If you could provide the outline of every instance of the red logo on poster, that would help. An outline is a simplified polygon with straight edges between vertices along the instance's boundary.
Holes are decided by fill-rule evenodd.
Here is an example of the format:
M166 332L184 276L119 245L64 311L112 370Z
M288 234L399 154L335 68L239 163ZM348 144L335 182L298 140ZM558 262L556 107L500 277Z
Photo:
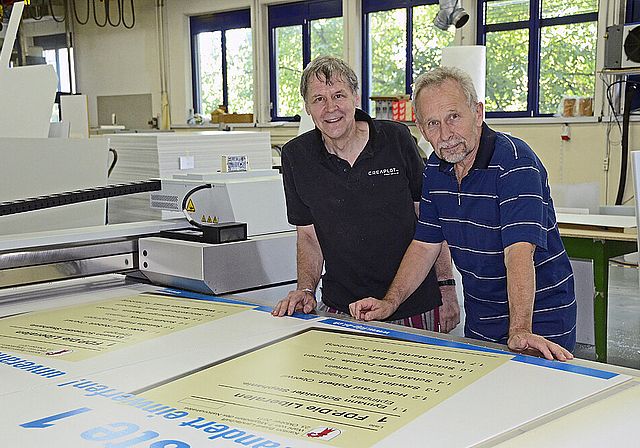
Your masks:
M341 430L324 426L322 426L314 429L306 434L306 436L320 440L329 440L341 434L342 432Z
M48 352L44 354L47 356L58 356L70 353L74 352L72 351L74 350L67 349L63 349L61 350Z

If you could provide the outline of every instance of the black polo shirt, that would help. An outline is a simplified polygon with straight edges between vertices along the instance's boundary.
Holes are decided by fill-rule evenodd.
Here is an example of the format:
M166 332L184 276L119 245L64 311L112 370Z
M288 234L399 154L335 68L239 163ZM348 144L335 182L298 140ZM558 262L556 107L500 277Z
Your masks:
M413 203L420 200L424 165L412 135L404 124L383 120L373 120L358 108L354 118L369 123L369 141L351 168L347 161L329 153L324 145L320 131L316 128L288 142L282 149L282 167L289 223L297 226L314 225L325 261L325 272L322 283L322 300L327 306L349 313L348 304L368 296L382 298L391 284L406 250L413 238L417 220ZM433 269L417 290L398 309L388 320L394 320L417 315L441 305L441 297Z

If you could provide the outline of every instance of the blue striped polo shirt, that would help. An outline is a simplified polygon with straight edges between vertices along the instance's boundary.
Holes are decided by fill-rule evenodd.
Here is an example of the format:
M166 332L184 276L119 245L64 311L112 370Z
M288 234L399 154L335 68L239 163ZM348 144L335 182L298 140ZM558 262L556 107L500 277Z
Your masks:
M441 160L433 153L425 167L419 220L414 239L425 242L436 243L447 240L453 259L463 279L466 319L464 336L501 343L507 343L509 324L509 310L504 249L517 242L529 242L536 246L534 257L536 287L532 331L572 351L575 344L576 305L572 270L559 234L545 168L530 147L521 140L494 131L483 123L480 145L473 166L465 178L458 184L452 164Z

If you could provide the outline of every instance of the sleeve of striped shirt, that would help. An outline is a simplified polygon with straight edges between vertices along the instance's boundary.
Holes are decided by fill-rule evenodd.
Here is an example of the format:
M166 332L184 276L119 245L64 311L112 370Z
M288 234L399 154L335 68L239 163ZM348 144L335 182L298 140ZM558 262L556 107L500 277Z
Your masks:
M529 242L544 250L547 248L548 194L546 174L543 167L537 160L526 157L521 157L514 160L510 166L506 166L504 171L500 174L497 183L497 188L501 222L502 243L505 248L517 242Z

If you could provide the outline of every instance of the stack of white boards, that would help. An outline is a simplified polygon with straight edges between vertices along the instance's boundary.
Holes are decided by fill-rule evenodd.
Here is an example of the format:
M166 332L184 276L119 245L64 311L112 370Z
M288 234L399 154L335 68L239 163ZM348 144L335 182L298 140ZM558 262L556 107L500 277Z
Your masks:
M109 147L116 150L118 161L109 178L109 184L117 184L154 179L172 179L174 174L191 172L208 173L221 171L222 156L247 156L249 169L272 169L270 134L265 132L215 131L194 133L133 133L109 135ZM149 193L140 193L133 195L111 198L108 203L108 222L112 224L119 223L172 218L182 216L179 212L150 210Z

